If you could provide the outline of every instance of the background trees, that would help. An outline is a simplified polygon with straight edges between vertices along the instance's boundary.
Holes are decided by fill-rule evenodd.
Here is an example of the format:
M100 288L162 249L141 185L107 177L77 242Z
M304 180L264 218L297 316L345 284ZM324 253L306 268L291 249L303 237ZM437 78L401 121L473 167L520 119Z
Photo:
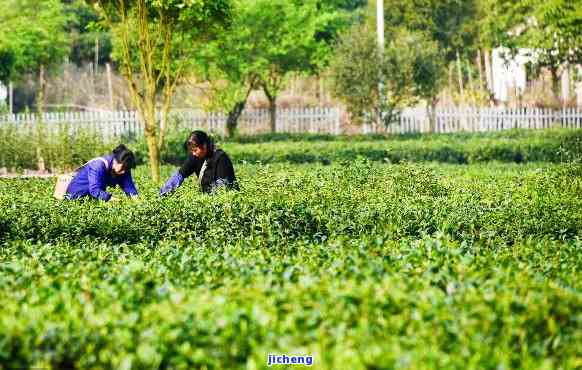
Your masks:
M28 73L37 74L39 81L39 92L37 98L38 109L42 110L45 71L61 63L69 51L69 38L65 28L68 18L64 12L63 5L57 0L48 0L40 2L33 0L0 0L0 24L3 24L0 28L0 81L6 82L20 79Z
M290 75L306 75L317 74L326 66L334 50L334 46L338 33L345 29L355 21L357 13L355 9L362 5L360 1L337 1L309 0L305 1L285 0L240 0L235 3L234 15L230 28L204 47L196 61L199 75L210 84L214 106L228 113L227 126L229 135L234 134L240 114L244 108L250 92L255 89L261 89L269 101L271 130L276 132L276 120L277 98L287 82Z
M228 0L203 0L194 2L185 0L161 0L157 1L139 0L86 0L98 9L104 24L113 30L113 55L120 65L120 69L128 83L128 87L135 105L145 126L145 134L149 153L151 176L157 183L160 179L160 149L163 145L167 119L173 95L177 84L191 66L195 52L201 43L218 35L228 23L230 18L230 4ZM161 101L161 109L157 105L158 97ZM161 111L161 118L157 115Z
M146 128L153 176L157 177L157 159L163 146L170 108L189 106L227 113L227 131L230 136L236 135L238 120L250 98L269 107L271 131L276 131L277 107L292 94L290 101L315 100L328 89L347 106L356 123L370 120L387 124L401 107L422 102L432 114L438 104L494 104L490 50L504 47L508 59L519 53L532 56L527 76L551 77L554 96L558 98L560 77L582 61L582 0L384 0L386 40L382 53L375 41L375 12L365 11L375 8L375 0L50 0L40 2L31 0L0 0L0 80L18 82L28 92L18 108L31 107L36 96L36 110L43 111L45 74L54 79L60 72L68 83L83 75L86 88L75 93L91 98L70 103L84 108L115 109L114 94L124 109L138 109ZM112 88L111 73L101 78L91 66L108 62L128 81L127 88ZM46 106L52 107L74 95L67 91L58 97L48 89ZM171 103L177 88L184 99L180 104ZM52 92L67 83L55 83ZM185 82L195 80L195 89ZM298 92L297 81L305 89Z
M359 122L374 122L390 125L400 108L416 103L421 98L430 98L438 92L443 67L442 55L435 43L419 32L415 33L404 29L394 30L384 46L380 48L373 32L366 26L360 26L345 35L338 47L336 57L332 64L333 91L335 95L344 101L353 119Z

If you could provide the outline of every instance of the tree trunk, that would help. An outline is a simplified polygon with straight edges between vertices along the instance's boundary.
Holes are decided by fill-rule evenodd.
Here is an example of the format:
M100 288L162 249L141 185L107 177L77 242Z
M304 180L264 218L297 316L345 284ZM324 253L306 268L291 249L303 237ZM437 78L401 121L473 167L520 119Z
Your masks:
M39 77L39 87L38 89L36 101L37 105L37 112L41 117L44 110L44 97L45 87L44 66L42 65L40 66Z
M483 71L482 58L481 51L479 48L477 51L477 60L478 76L479 80L478 85L480 91L483 91Z
M115 106L113 92L112 75L110 63L107 63L106 66L107 77L108 83L108 91L110 103L110 108L113 112L115 110Z
M450 105L453 101L454 99L453 90L454 92L453 81L453 71L454 67L452 63L450 63L448 69L448 89L449 99L450 99L449 103Z
M263 90L269 102L270 129L271 129L272 134L277 132L276 118L277 109L276 104L276 95L270 93L268 89L264 86L263 85Z
M277 133L276 118L277 109L276 104L276 99L269 99L269 106L270 124L271 132L273 133Z
M473 80L472 72L472 68L470 69L469 69L467 77L468 77L468 85L469 89L471 92L474 91L475 88Z
M561 77L561 92L562 102L563 106L567 106L568 103L570 99L570 67L566 66L563 70Z
M45 172L45 160L42 153L45 145L44 136L44 121L43 123L44 105L45 79L44 72L44 65L41 64L39 74L39 87L37 95L37 114L38 118L36 126L37 142L36 154L37 156L37 167L39 172Z
M14 113L14 98L13 85L12 81L9 81L8 90L9 108L9 113L12 114Z
M462 73L460 56L458 51L456 52L457 64L458 80L459 84L460 94L461 104L464 104L464 94L463 77Z
M145 126L144 130L148 149L150 165L150 169L152 180L156 183L160 183L160 148L156 132L155 98L151 101L144 101L144 107L143 118Z
M96 37L95 42L95 53L94 57L95 61L94 76L95 80L96 79L98 71L99 57L99 39L100 38Z
M552 92L556 99L560 100L560 76L558 72L558 68L556 67L550 67L551 76L552 84Z
M435 133L436 131L436 106L438 102L438 97L434 97L430 100L430 104L427 105L427 112L429 120L429 132L431 133Z
M487 89L491 94L493 91L493 78L491 66L490 51L486 49L483 50L484 55L485 67L486 83Z
M235 137L237 132L238 120L244 109L246 104L246 100L242 101L236 103L232 110L228 114L226 123L227 135L230 139L231 138Z

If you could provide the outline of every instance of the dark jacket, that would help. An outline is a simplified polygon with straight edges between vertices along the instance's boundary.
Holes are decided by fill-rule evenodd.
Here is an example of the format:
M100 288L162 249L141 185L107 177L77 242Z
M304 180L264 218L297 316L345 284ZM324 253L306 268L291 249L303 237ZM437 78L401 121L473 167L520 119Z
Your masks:
M181 185L186 178L195 173L199 179L201 190L206 193L212 193L222 187L229 189L239 189L231 160L225 152L220 149L215 149L205 159L200 159L191 154L186 161L165 183L160 190L160 195L165 196L174 191Z
M216 149L208 156L204 160L198 158L191 154L178 171L184 179L195 173L199 177L199 181L203 192L210 193L223 186L227 188L231 188L238 189L238 185L235 177L234 168L230 159L226 153L220 149ZM208 162L200 179L200 174L204 165L204 161Z

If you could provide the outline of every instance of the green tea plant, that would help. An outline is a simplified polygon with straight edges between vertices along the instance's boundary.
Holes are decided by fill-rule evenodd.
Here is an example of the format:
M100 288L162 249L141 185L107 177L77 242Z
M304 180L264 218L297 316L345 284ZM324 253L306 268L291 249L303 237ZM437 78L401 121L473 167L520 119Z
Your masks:
M327 164L348 161L361 157L377 162L398 163L403 161L414 162L437 162L457 164L468 164L495 161L514 163L544 162L563 163L582 160L582 129L548 129L544 130L516 130L486 133L465 133L438 135L422 135L414 134L387 136L379 135L339 136L308 134L270 134L238 138L233 141L224 141L217 136L218 144L226 150L236 163L289 163L294 164L317 163ZM141 164L148 162L147 147L145 141L126 135L113 143L91 133L70 135L65 124L59 131L42 140L47 167L59 170L79 166L86 160L109 151L120 141L130 145ZM12 125L0 126L0 135L7 139L0 141L0 167L20 169L36 169L36 141ZM187 155L182 146L188 132L175 130L168 133L161 154L162 163L175 165L184 161Z
M329 164L236 163L241 191L200 194L196 180L189 179L172 197L158 198L158 186L150 181L144 165L133 171L141 198L111 203L88 201L59 202L51 199L52 181L41 179L0 181L0 369L18 368L167 369L267 369L268 353L313 354L315 369L377 369L392 368L461 369L538 368L574 369L580 366L582 334L582 258L582 167L575 161L564 163L536 162L522 164L490 161L466 165L406 162L391 164L362 157L336 159ZM313 152L328 142L298 142ZM274 144L265 143L262 156L277 150ZM161 170L164 178L176 168L168 165ZM232 149L256 144L227 144ZM347 145L339 140L332 145Z
M0 128L0 167L6 167L7 169L19 171L23 169L37 169L37 149L42 148L41 153L47 170L66 171L76 168L93 157L112 151L116 144L105 140L101 137L88 133L78 132L72 135L69 124L60 125L56 131L43 130L40 134L32 128L28 132L26 127L18 127L12 124L2 124Z

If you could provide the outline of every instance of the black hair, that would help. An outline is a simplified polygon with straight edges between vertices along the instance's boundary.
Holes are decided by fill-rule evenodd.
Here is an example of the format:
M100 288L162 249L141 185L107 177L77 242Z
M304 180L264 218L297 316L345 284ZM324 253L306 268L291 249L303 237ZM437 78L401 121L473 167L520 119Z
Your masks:
M210 136L203 131L199 130L196 130L191 132L188 138L184 143L184 150L191 151L193 147L206 145L209 152L213 153L214 149L214 142Z
M124 144L119 144L112 152L114 157L117 162L122 163L125 169L128 170L136 167L136 163L135 156L133 152L127 148Z

